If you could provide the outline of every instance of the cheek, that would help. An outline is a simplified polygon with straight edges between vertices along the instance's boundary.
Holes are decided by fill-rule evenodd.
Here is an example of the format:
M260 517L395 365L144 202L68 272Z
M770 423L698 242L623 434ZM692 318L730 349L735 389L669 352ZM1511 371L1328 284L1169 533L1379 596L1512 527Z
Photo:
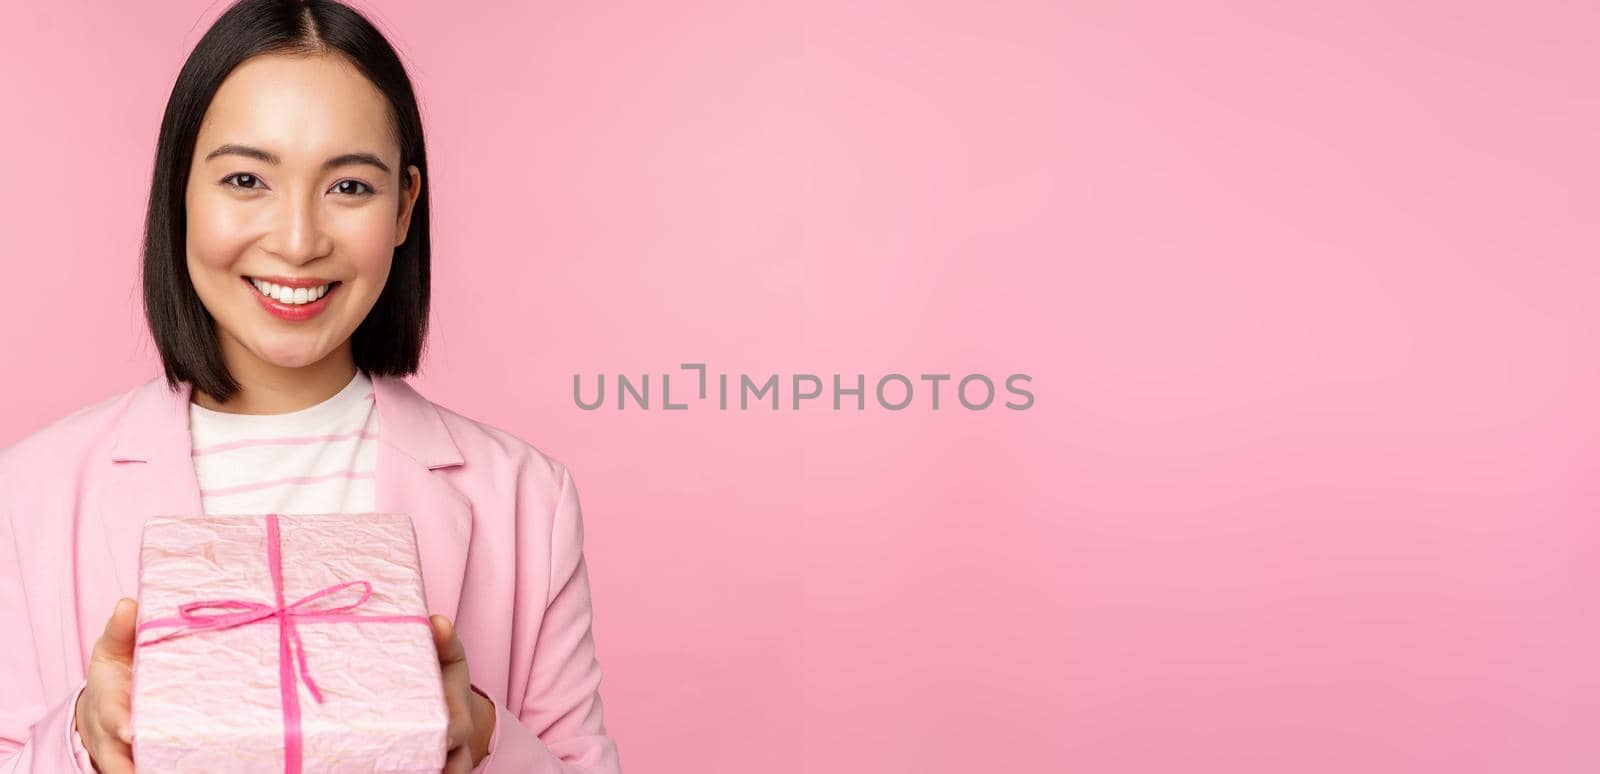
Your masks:
M201 196L191 197L186 215L187 219L186 231L187 249L191 262L207 267L227 268L240 258L251 243L257 239L256 227L240 208L230 207Z
M385 274L392 259L395 246L393 242L395 225L392 211L377 202L360 210L344 213L337 219L338 225L337 240L349 261L357 265L360 272L367 273Z

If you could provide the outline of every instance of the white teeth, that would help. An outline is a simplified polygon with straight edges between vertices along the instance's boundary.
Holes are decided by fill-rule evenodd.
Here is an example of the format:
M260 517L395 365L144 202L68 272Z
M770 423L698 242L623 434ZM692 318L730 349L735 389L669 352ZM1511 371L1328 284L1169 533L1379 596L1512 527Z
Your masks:
M300 305L312 302L322 297L331 287L331 283L311 288L290 288L256 279L250 277L250 282L263 294L285 304Z

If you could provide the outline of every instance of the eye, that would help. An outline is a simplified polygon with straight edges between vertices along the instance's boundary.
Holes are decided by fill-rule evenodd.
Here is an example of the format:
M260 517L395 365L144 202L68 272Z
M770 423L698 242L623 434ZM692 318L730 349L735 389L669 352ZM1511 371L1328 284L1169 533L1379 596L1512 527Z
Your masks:
M257 188L255 183L259 182L259 178L249 173L236 173L226 177L221 181L223 185L247 190ZM243 181L243 184L233 181L235 180Z
M334 190L338 192L363 197L372 195L376 192L371 186L363 182L356 180L344 180L334 185ZM349 186L352 188L345 188Z

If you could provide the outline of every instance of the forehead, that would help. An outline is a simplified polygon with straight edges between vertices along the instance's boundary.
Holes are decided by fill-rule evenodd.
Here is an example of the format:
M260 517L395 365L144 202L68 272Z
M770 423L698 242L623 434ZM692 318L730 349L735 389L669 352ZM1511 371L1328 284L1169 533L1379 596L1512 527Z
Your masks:
M232 142L257 146L278 153L286 164L320 164L325 157L355 150L368 150L390 158L400 153L391 122L387 100L354 66L337 56L293 56L273 54L254 57L235 68L218 88L202 121L195 149L197 159L219 144Z

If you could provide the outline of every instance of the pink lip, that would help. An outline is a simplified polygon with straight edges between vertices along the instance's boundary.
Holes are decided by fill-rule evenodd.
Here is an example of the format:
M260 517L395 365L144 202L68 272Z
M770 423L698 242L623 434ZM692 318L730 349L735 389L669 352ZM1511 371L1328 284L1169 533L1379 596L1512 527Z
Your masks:
M326 308L329 301L342 286L342 282L333 284L323 296L315 301L301 305L287 305L266 296L258 291L248 277L241 277L248 290L263 307L267 311L277 317L289 321L305 321L314 318ZM270 278L258 278L270 281Z
M297 278L260 275L247 275L251 278L290 288L309 288L329 284L333 281L321 278Z

